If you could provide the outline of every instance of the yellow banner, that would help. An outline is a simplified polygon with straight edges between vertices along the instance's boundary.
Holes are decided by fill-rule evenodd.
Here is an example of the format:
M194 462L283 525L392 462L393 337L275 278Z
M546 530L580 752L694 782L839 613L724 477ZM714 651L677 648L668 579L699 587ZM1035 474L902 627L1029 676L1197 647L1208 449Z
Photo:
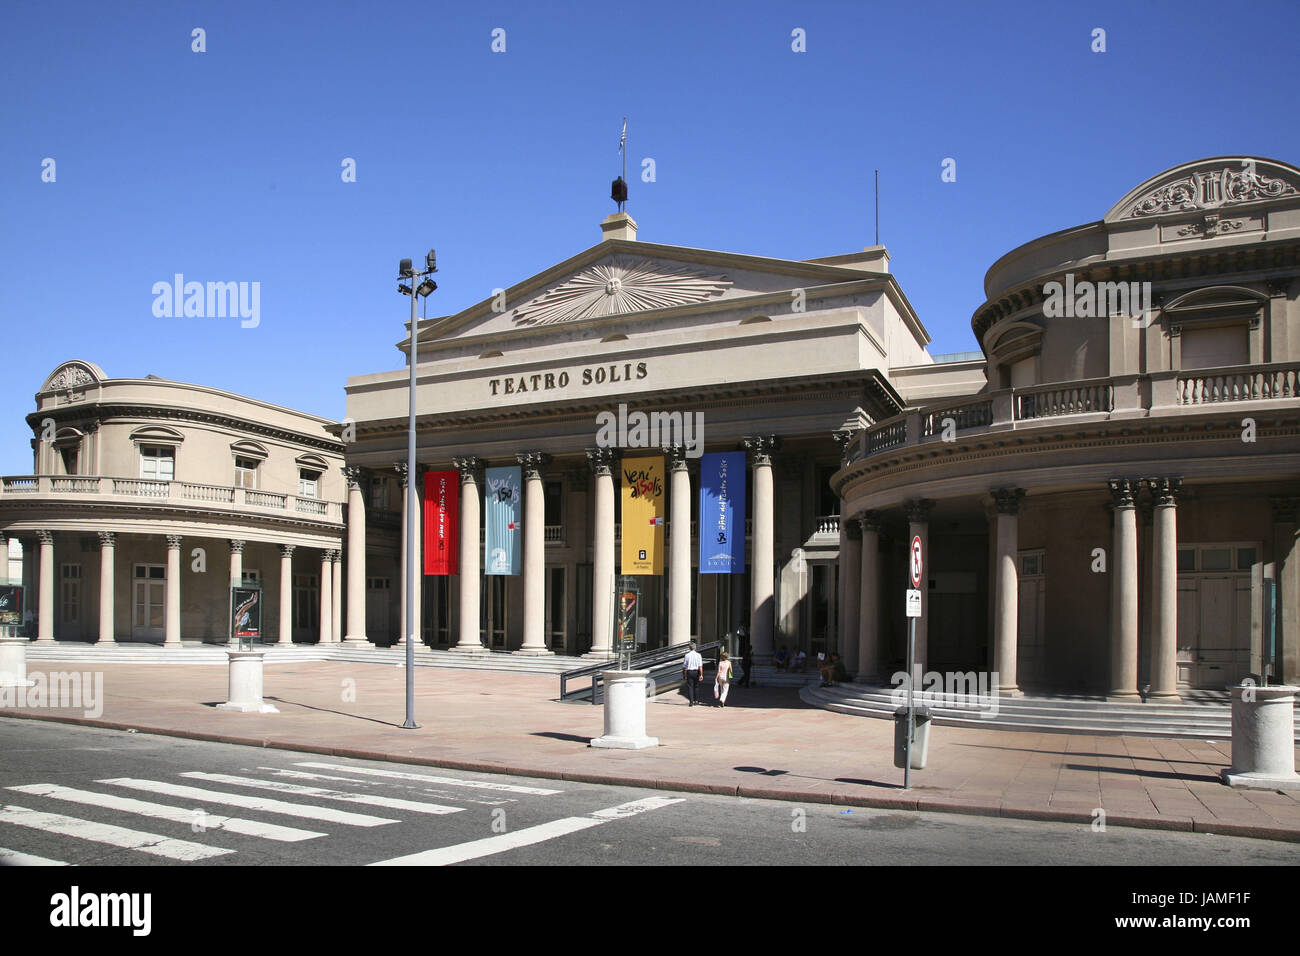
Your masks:
M621 573L628 575L656 575L664 573L664 541L665 461L663 456L637 458L624 458L621 463L622 478L621 505L622 529L622 556Z

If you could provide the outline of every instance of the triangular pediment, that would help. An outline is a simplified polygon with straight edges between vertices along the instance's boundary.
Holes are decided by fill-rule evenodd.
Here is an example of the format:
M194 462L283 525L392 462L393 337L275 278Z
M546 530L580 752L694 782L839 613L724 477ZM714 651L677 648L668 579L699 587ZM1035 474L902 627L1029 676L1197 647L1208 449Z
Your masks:
M534 330L563 332L567 327L678 309L688 309L832 283L872 279L872 273L836 265L765 258L611 239L459 313L421 323L421 343Z

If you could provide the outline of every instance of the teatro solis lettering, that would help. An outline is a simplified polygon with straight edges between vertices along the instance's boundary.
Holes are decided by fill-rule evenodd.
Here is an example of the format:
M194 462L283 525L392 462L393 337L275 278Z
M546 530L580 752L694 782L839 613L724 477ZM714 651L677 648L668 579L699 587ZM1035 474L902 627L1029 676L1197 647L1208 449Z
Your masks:
M530 393L568 387L572 381L569 372L563 371L558 373L538 373L489 379L488 383L493 396ZM585 386L644 380L648 375L647 363L643 362L627 362L583 368L579 376L580 385Z

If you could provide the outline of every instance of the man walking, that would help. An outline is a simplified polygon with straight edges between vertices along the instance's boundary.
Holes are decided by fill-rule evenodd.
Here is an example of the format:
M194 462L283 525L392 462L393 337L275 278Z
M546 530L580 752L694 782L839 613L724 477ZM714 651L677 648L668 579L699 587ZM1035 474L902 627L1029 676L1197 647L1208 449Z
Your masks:
M691 640L688 652L685 656L683 666L683 680L687 688L691 707L696 705L696 685L702 681L702 673L703 663L701 655L697 651L695 642Z

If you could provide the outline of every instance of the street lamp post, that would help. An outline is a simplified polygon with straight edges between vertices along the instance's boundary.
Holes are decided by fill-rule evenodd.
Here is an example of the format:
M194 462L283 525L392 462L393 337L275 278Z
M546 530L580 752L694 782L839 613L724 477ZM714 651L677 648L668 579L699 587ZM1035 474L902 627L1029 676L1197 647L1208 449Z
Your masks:
M436 272L436 253L432 248L426 255L426 271L416 273L410 259L401 259L399 266L399 279L410 279L410 286L399 282L398 291L411 297L411 309L408 359L409 371L409 406L407 476L407 516L406 669L406 717L402 729L419 729L414 720L414 644L418 628L415 619L415 590L418 577L415 565L417 525L416 516L418 502L416 459L416 370L418 362L418 341L417 298L426 297L437 288L436 282L426 277ZM415 285L415 279L424 279L419 285Z

